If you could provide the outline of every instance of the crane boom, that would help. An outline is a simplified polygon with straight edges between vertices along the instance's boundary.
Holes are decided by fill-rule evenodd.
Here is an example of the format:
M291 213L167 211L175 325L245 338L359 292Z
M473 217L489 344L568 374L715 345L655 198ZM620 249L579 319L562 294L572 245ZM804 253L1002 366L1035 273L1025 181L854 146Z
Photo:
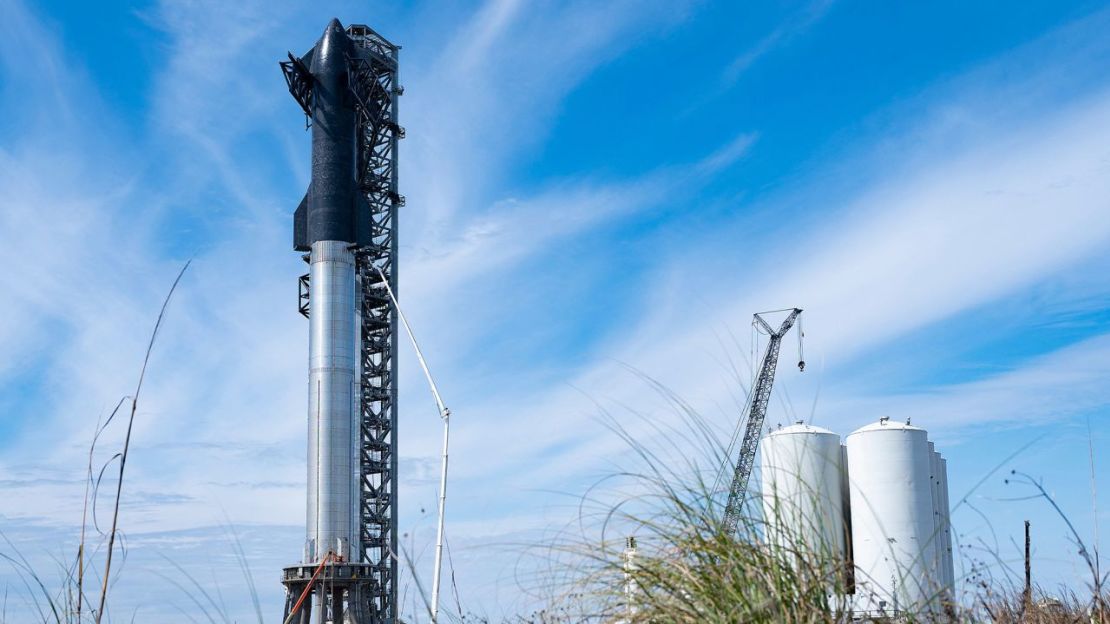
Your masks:
M755 458L757 448L770 399L782 340L802 313L801 309L793 308L776 332L757 312L753 321L770 337L757 379L752 390L752 396L744 435L729 492L724 517L726 531L731 535L736 531L742 505ZM798 368L804 371L804 361L800 359ZM801 336L799 332L799 352L801 349Z

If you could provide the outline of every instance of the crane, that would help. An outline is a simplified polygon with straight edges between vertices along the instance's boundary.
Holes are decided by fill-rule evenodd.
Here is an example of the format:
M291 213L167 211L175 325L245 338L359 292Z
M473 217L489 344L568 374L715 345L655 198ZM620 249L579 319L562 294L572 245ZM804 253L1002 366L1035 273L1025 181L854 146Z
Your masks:
M769 339L758 375L753 385L745 432L730 488L724 515L725 527L728 534L735 534L740 514L770 399L782 340L797 321L799 325L798 333L799 355L798 368L803 372L805 365L802 349L802 332L800 320L802 309L794 308L754 314L753 325L758 332L768 335ZM788 315L776 330L763 319L762 314L789 311Z

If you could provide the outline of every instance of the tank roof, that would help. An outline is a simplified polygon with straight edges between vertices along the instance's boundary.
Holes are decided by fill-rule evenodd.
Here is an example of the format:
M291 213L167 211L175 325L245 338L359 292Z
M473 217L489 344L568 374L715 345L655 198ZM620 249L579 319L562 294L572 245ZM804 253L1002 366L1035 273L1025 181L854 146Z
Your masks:
M893 420L887 417L883 417L876 422L860 428L848 435L852 435L874 431L920 431L925 432L925 429L911 425L909 421L899 421Z
M791 425L774 429L769 432L768 436L799 434L820 434L839 435L827 429L802 422L797 422Z

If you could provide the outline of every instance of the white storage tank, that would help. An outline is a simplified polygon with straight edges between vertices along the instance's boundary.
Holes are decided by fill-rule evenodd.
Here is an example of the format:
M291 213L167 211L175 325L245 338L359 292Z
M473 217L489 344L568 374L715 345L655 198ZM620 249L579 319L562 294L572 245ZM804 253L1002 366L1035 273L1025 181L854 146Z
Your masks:
M938 606L938 598L943 582L938 579L940 550L936 536L937 521L935 513L934 457L924 429L883 418L850 434L847 439L853 557L855 566L856 609L859 615L893 615L934 611Z
M939 605L942 609L945 602L950 603L954 597L954 574L951 547L951 538L947 478L947 462L930 441L929 445L932 452L932 484L934 492L934 525L935 569L932 577L937 585Z
M947 474L947 461L941 456L939 460L939 469L942 527L941 541L942 549L942 578L946 593L944 598L948 601L955 601L955 586L954 565L952 548L950 508Z
M930 541L932 548L930 577L938 580L939 589L943 589L945 582L943 575L943 558L944 554L942 545L943 527L944 521L941 514L943 504L941 500L940 487L940 455L936 452L934 443L930 441L928 444L930 453L930 486L932 497L932 507L933 529L930 535Z
M761 441L762 503L768 543L783 548L786 552L807 551L833 563L846 561L845 549L847 534L845 528L842 485L843 467L840 436L828 430L799 422L772 432Z

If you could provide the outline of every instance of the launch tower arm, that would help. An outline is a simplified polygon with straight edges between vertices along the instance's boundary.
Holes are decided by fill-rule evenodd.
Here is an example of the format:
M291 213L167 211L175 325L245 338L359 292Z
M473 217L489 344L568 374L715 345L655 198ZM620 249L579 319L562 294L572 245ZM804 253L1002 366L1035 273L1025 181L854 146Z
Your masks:
M290 92L298 103L307 117L312 117L313 76L305 60L310 59L315 48L303 57L305 59L299 58L288 52L288 61L282 61L280 64Z
M771 395L782 339L798 319L802 309L794 308L776 331L757 313L752 321L765 333L769 335L769 339L756 382L753 387L746 427L729 492L724 515L726 531L730 534L734 533L738 525L741 508L754 462L759 441ZM804 362L799 360L799 369L804 368Z

